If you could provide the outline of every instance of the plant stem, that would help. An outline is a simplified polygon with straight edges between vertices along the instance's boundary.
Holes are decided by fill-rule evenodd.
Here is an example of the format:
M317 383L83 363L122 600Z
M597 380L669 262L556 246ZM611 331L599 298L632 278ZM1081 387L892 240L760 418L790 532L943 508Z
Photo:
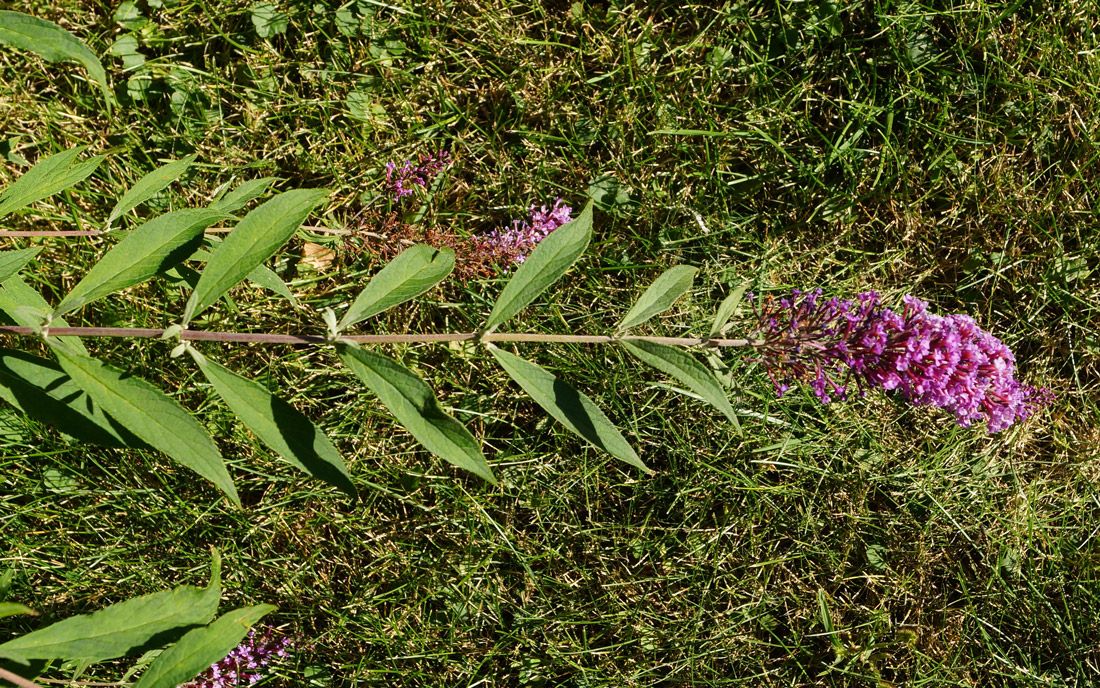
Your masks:
M743 339L689 338L629 335L614 336L598 335L573 335L526 333L490 333L467 332L463 333L368 335L349 335L341 339L363 344L428 343L465 341L567 343L588 344L612 343L622 340L638 340L675 346L743 347L762 345L763 341ZM179 333L183 340L283 344L329 344L327 337L316 335L292 335L184 330ZM121 328L111 327L49 327L48 334L56 336L106 337L125 338L159 338L165 333L164 329ZM0 326L0 334L37 335L37 328L18 326Z
M0 667L0 678L1 678L21 688L42 688L39 685L12 672Z

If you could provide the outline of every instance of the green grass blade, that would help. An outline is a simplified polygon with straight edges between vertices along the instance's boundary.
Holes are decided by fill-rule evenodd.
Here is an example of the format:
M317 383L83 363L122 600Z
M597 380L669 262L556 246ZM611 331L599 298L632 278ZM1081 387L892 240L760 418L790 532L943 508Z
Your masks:
M41 247L34 247L25 249L0 252L0 284L17 273L31 260L41 251Z
M253 625L266 615L275 610L275 606L263 604L234 610L223 615L208 626L191 630L176 643L159 655L142 675L134 688L174 688L189 681L216 662L220 661L241 642Z
M106 73L97 55L83 42L71 33L54 23L25 14L12 11L0 11L0 43L35 53L47 61L75 61L84 66L92 80L97 83L106 102L107 110L110 116L114 100Z
M629 353L648 365L677 379L725 415L734 426L739 436L743 434L738 419L720 383L709 370L688 352L673 346L642 340L619 340Z
M70 436L83 442L119 448L146 445L113 420L53 361L20 351L0 348L0 398L36 420L55 427Z
M121 197L112 210L107 221L108 226L124 214L147 200L179 178L195 160L198 155L194 154L181 159L161 166L144 176L130 189Z
M210 210L227 213L233 213L242 208L250 201L264 193L270 185L279 180L276 176L247 181L242 183L219 199L212 202L208 206Z
M735 313L750 282L744 282L733 290L721 303L717 309L715 319L708 336L712 338L720 336L726 325Z
M697 268L681 265L670 268L657 277L623 318L618 329L624 331L640 324L669 308L691 288Z
M438 249L424 245L417 245L406 250L382 268L370 281L353 303L338 325L340 331L350 326L418 296L429 290L450 274L455 264L455 254L451 248Z
M430 387L414 373L392 359L345 345L339 345L338 349L341 359L359 379L365 383L404 427L425 447L434 454L458 467L471 472L495 485L497 481L476 439L460 422L444 412Z
M164 214L138 227L101 258L55 309L55 315L66 313L112 293L140 283L180 263L198 247L204 230L224 215L204 209L187 209Z
M188 350L207 379L230 408L260 440L290 463L305 472L336 487L354 499L357 493L341 456L325 433L300 412L284 400L272 394L260 384L236 374L217 363L209 360L192 348Z
M46 157L12 183L0 196L0 218L30 204L69 188L91 175L106 156L96 156L82 163L74 164L84 147L77 147Z
M96 359L74 353L55 341L49 341L63 369L100 407L146 443L211 481L225 493L233 503L239 506L240 502L224 462L216 446L201 424L176 402L148 382L106 364Z
M28 308L41 312L43 319L53 310L39 292L30 286L19 276L15 275L0 283L0 308L20 326L29 327L35 327L42 324L40 320L26 316L23 309ZM88 355L86 347L79 337L71 336L57 338L74 348L82 354ZM52 325L60 327L67 327L68 323L62 318L53 318Z
M515 382L545 410L567 428L594 446L625 462L640 468L650 474L655 472L647 467L615 426L591 399L540 366L494 346L490 346L489 351Z
M583 253L590 241L592 234L593 203L589 202L580 216L553 231L542 240L520 266L506 285L494 306L486 325L487 330L492 330L518 313L565 273Z
M214 616L221 598L220 557L215 553L211 581L208 587L180 586L175 589L129 599L93 613L69 618L0 645L0 656L16 659L78 659L90 662L104 661L122 656L153 641L162 644L170 641L174 631L208 623Z
M330 195L328 190L309 189L285 192L266 202L248 214L213 252L186 306L183 321L184 326L196 315L209 306L277 251L292 235L314 208Z

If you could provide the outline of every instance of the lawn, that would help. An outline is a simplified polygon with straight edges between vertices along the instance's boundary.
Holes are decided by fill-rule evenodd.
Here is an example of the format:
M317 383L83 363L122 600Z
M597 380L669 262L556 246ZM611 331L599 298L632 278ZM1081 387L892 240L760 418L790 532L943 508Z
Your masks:
M301 640L261 686L1089 686L1100 678L1100 210L1100 11L1090 2L893 1L579 2L142 0L131 2L4 0L9 8L59 23L101 55L119 103L110 114L84 69L0 45L0 189L47 155L78 146L108 157L85 183L5 218L3 230L100 230L121 192L164 162L198 156L183 178L114 223L127 230L165 211L202 206L242 181L277 176L276 189L327 188L331 194L268 265L288 284L297 302L247 284L201 314L195 329L325 335L324 308L341 312L405 239L465 242L563 198L576 212L595 199L594 242L570 272L505 327L516 332L608 335L649 283L673 264L698 267L692 291L639 333L706 338L719 302L742 284L758 294L817 288L844 299L874 289L892 304L912 293L940 313L967 313L1014 350L1021 379L1056 392L1054 404L1000 434L956 426L949 414L878 393L824 405L798 385L779 399L759 363L738 349L699 353L725 383L743 429L615 345L507 345L577 386L616 423L655 476L613 459L554 423L476 344L389 344L377 349L413 368L481 442L500 484L496 487L427 453L325 346L199 343L200 352L280 394L326 431L346 460L358 501L278 460L231 414L188 358L169 358L172 341L86 338L90 352L167 390L215 437L244 505L233 507L214 486L155 451L107 449L80 442L5 405L0 408L0 568L16 572L9 597L41 613L0 619L0 640L134 596L208 580L211 547L223 554L224 609L267 602L279 608L264 623ZM442 285L355 328L355 333L471 332L481 327L513 270L495 269ZM0 250L43 247L22 276L56 305L117 239L106 236L0 238ZM180 280L156 279L66 316L72 325L162 328L179 321L189 290ZM386 165L443 151L454 160L435 180L395 205L385 196ZM135 659L93 666L79 681L119 682ZM4 346L49 356L34 338L0 335ZM748 336L753 314L743 305L728 336ZM73 666L44 675L67 686Z

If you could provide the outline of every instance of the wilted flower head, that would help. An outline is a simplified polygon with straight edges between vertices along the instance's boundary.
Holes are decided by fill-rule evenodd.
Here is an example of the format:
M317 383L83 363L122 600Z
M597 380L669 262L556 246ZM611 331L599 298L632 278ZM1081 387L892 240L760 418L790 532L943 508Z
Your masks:
M571 210L559 197L549 209L544 205L537 208L533 204L529 209L529 216L527 220L514 220L510 228L501 228L479 236L472 237L473 252L484 256L486 260L493 262L502 267L507 267L512 264L521 264L533 248L551 232L572 219Z
M235 688L239 686L249 686L259 681L263 676L260 670L270 664L272 660L287 657L295 647L295 641L285 636L278 637L270 628L258 634L255 629L249 631L247 638L223 659L215 663L192 681L179 688Z
M445 150L428 156L420 155L418 164L414 165L411 160L405 160L399 165L393 162L386 162L386 179L383 191L395 201L413 193L412 186L426 186L428 182L440 173L451 161L451 154Z
M951 412L960 426L967 427L976 421L986 420L989 433L995 433L1028 416L1054 398L1050 391L1025 385L1015 379L1015 356L999 339L981 329L970 316L959 314L940 316L927 312L927 302L905 295L901 314L882 306L877 292L860 293L855 300L821 299L821 289L806 294L794 289L790 297L753 299L758 318L756 330L761 338L756 350L780 397L793 381L809 381L815 395L823 402L845 398L852 379L863 393L871 387L897 391L902 398L917 406L934 406Z

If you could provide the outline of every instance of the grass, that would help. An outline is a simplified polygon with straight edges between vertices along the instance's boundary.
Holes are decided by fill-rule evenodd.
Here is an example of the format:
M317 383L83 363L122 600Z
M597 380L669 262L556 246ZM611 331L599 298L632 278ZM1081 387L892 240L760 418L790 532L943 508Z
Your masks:
M5 618L4 634L176 584L205 582L211 545L225 554L226 608L264 602L280 605L272 621L312 642L268 685L637 686L1087 686L1100 671L1100 603L1098 365L1097 211L1100 62L1091 3L908 2L578 3L283 3L288 32L261 39L248 3L231 0L137 4L147 25L119 24L105 2L15 0L7 5L63 24L103 56L117 39L132 35L147 62L128 71L119 56L104 57L122 103L112 120L80 69L0 49L0 131L7 142L0 178L5 186L23 170L18 162L77 145L113 153L89 182L7 221L10 229L100 227L120 191L162 161L198 152L200 165L136 216L206 203L220 185L263 176L281 177L281 188L325 186L334 194L315 225L368 228L385 162L448 148L457 158L426 209L423 224L462 234L488 231L559 195L579 208L590 188L612 202L597 217L597 241L577 269L513 324L516 331L609 331L661 266L700 266L695 291L651 328L661 334L705 335L716 303L743 280L757 291L819 286L838 296L874 288L891 298L915 293L941 312L968 312L1015 350L1024 378L1057 390L1058 403L1024 426L991 437L879 396L823 408L804 392L777 399L754 364L725 355L746 435L741 439L713 412L611 347L519 347L600 402L658 474L651 478L594 452L554 426L475 348L420 347L390 350L429 378L444 402L483 442L503 485L497 490L427 455L325 350L202 345L205 354L279 391L331 433L365 498L356 505L271 457L223 407L184 359L170 360L165 342L88 341L93 352L170 390L208 426L228 460L246 508L233 510L207 485L156 454L85 447L6 408L0 412L0 561L18 571L11 598L42 611L38 619ZM201 318L199 327L280 332L324 331L317 309L346 304L374 268L377 243L315 275L299 259L304 234L275 260L303 306L245 288ZM465 331L483 321L503 280L455 283L378 319L363 331ZM160 281L111 298L71 320L158 328L178 317L187 292ZM50 239L27 275L55 304L112 241ZM122 666L92 670L95 680L118 680Z

